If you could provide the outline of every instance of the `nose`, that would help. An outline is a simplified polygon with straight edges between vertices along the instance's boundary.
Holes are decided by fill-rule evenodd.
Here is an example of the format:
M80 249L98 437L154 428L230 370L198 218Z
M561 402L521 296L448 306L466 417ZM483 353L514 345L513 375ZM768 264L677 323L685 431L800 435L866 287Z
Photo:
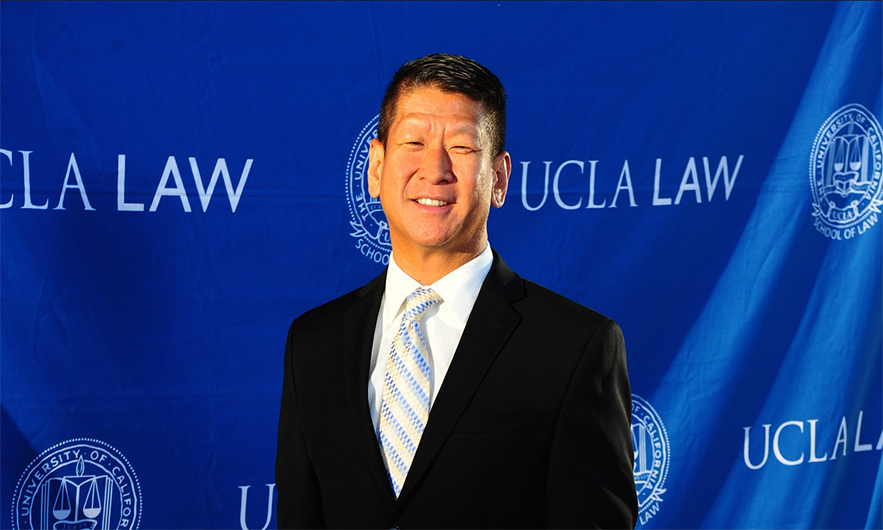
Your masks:
M426 147L420 170L421 170L421 178L433 184L438 184L446 182L450 182L454 180L454 176L452 160L444 145L440 144L430 145Z

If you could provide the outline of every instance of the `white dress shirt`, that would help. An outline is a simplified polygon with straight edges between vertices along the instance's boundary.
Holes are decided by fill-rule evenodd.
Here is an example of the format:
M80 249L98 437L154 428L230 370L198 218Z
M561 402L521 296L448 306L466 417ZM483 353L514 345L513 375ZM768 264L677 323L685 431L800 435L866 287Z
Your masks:
M429 308L422 317L421 324L430 354L431 384L430 408L434 402L447 372L483 282L491 267L493 258L489 244L483 251L475 258L428 286L441 297L442 302ZM422 285L400 269L391 254L386 280L385 289L376 323L373 346L369 370L368 399L375 432L379 427L379 415L388 360L394 338L399 329L407 297Z

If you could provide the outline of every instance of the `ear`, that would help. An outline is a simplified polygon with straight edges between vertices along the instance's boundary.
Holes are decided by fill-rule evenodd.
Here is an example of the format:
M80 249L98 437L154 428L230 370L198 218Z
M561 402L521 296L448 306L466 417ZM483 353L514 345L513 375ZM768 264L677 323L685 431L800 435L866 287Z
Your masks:
M493 164L494 178L491 200L491 205L496 208L503 206L507 192L509 179L511 172L511 158L509 152L503 151L494 158Z
M369 165L367 173L368 190L370 195L375 198L379 197L380 193L380 180L382 165L384 157L384 145L376 138L371 141L369 149Z

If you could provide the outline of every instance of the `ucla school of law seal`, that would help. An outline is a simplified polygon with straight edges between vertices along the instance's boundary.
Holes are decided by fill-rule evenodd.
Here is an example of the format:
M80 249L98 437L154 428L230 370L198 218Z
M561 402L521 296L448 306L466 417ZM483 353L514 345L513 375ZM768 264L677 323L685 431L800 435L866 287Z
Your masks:
M861 104L849 104L842 107L829 116L816 135L811 153L809 170L813 201L814 224L817 230L825 236L835 240L851 239L866 232L878 222L881 211L883 188L880 181L883 168L883 155L881 127L876 117Z
M44 451L28 465L17 483L13 497L12 529L93 530L98 529L133 530L139 528L141 513L141 494L139 482L133 468L123 454L107 443L95 439L79 438L59 443Z
M644 525L659 511L663 494L667 491L663 488L668 471L670 450L668 437L663 423L658 413L645 399L632 394L632 410L631 431L635 457L634 476L639 505L638 525Z
M391 248L391 244L388 224L379 199L370 196L367 187L367 174L370 142L377 137L379 115L368 122L361 131L353 147L347 164L346 181L346 192L350 216L350 224L353 231L349 234L356 239L356 247L362 255L370 260L383 265L388 265Z

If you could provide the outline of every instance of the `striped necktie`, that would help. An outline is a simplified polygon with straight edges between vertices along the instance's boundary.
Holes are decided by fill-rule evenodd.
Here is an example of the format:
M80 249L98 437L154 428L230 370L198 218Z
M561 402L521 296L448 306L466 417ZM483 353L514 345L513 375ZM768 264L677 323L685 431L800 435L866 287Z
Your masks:
M428 308L442 301L438 294L428 288L419 288L408 296L400 327L392 343L384 384L379 426L380 441L385 457L390 481L396 496L399 496L428 418L430 407L430 370L428 349L420 328L420 319Z

